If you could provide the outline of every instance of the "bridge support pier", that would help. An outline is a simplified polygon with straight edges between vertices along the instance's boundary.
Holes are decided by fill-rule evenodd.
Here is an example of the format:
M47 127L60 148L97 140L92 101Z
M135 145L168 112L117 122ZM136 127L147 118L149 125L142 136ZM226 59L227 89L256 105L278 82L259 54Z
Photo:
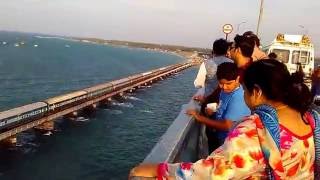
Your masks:
M99 104L97 103L95 103L89 106L84 108L82 112L86 113L84 114L89 114L94 113L97 108Z
M35 127L35 129L42 131L50 131L54 130L54 121L49 121L45 122Z
M18 136L14 135L1 141L1 145L6 146L13 147L11 146L16 146L17 142L17 137Z
M78 114L78 113L79 112L75 111L70 113L65 115L64 117L68 119L72 120L76 118L77 118Z

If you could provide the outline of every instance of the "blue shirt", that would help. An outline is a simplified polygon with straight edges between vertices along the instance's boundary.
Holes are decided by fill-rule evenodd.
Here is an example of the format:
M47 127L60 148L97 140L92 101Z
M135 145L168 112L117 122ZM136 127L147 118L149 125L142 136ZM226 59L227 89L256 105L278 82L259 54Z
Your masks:
M239 87L230 93L226 93L222 91L221 91L219 99L219 104L217 108L216 116L215 120L230 120L234 122L234 123L240 120L245 116L247 116L251 114L250 110L245 103L244 98L244 91L242 86L240 85ZM225 141L223 140L227 137L228 131L219 131L221 130L217 131L217 132L219 140Z

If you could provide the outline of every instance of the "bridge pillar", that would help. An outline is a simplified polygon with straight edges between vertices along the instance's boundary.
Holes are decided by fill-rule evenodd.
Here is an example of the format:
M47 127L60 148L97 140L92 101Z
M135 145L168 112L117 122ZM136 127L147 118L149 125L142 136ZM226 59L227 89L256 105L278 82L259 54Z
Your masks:
M63 116L68 119L73 119L77 117L78 116L78 112L77 111L73 111L75 112L72 112Z
M1 145L6 146L13 147L11 146L16 146L17 140L17 139L16 135L14 135L1 141Z
M92 108L95 109L97 108L98 104L99 103L94 103L93 105L92 103Z
M98 106L98 102L96 103L95 103L91 105L84 108L82 112L86 113L84 114L89 114L94 113Z
M45 122L35 127L35 129L42 131L50 131L54 130L54 121L49 121Z

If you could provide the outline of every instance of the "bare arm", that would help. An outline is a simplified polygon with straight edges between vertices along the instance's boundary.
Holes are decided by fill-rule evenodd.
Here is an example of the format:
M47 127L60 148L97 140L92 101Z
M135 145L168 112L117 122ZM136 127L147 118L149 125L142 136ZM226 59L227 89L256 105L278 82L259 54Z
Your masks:
M201 123L205 124L205 125L215 129L220 130L226 131L230 130L233 124L233 121L229 120L214 120L204 116L200 115L199 113L194 110L187 110L187 114L188 114L194 117L196 121L197 121Z
M201 159L194 163L177 163L173 164L167 163L162 163L157 166L155 165L139 165L132 170L128 179L145 179L149 178L170 179L236 179L234 180L247 179L251 177L265 178L265 163L258 137L253 117L244 121L231 131L223 146L214 151L212 154L205 159Z

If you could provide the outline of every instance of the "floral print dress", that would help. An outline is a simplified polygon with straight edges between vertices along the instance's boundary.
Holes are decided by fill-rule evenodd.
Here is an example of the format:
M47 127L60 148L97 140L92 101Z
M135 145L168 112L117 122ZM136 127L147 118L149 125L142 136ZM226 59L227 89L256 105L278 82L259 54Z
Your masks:
M166 179L170 178L177 179L219 179L223 180L228 179L292 179L296 180L303 179L314 179L314 173L315 151L314 142L312 133L305 136L299 136L294 134L284 127L278 124L277 129L279 141L278 146L274 140L277 133L273 134L265 127L262 121L263 114L259 113L247 117L232 130L229 134L223 145L217 149L209 156L205 159L200 160L194 163L178 163L176 164L162 163L158 165L158 179ZM313 121L313 116L309 113L305 114L311 126L314 126Z

